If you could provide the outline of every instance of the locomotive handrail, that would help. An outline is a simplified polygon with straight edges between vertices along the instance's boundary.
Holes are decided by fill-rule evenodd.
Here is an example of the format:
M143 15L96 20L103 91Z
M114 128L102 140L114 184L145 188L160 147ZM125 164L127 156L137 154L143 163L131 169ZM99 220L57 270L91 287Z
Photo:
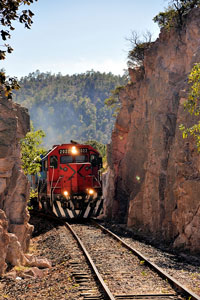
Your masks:
M53 194L56 187L60 179L61 178L64 176L59 176L58 180L57 180L56 184L52 189L52 184L51 186L50 197L50 201L51 207L53 204L53 199L52 199L54 194ZM53 182L52 180L51 185ZM54 170L54 167L53 168Z
M52 206L53 203L52 198L52 186L54 174L54 166L51 166L49 167L53 169L51 181L50 186L50 205Z
M57 185L60 179L64 177L61 175L60 175L54 187L53 186L52 194L57 187Z
M51 166L49 167L53 169L51 181L51 189L52 191L52 186L54 174L54 166Z

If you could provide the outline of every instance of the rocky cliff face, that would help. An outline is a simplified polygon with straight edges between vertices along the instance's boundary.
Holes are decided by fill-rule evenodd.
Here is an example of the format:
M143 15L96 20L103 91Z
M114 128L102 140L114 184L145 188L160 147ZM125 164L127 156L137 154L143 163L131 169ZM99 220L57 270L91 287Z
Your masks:
M29 129L29 117L27 109L23 108L2 96L0 96L0 275L4 272L7 265L6 263L10 263L13 265L19 265L24 258L23 254L27 251L33 227L28 224L29 216L26 205L29 193L29 189L27 180L21 169L20 152L19 140L26 134Z
M149 234L155 238L159 237L168 242L172 242L174 247L184 248L196 252L200 252L200 155L196 153L194 141L182 139L182 135L178 127L182 122L188 126L194 122L188 113L184 111L182 103L186 100L188 88L187 78L194 64L200 61L200 9L195 9L189 14L185 27L180 31L173 29L169 32L162 31L159 37L146 54L144 64L144 71L138 70L130 70L131 82L121 91L120 96L122 107L117 119L112 136L112 141L108 148L109 174L107 181L105 214L110 218L115 219L144 234Z

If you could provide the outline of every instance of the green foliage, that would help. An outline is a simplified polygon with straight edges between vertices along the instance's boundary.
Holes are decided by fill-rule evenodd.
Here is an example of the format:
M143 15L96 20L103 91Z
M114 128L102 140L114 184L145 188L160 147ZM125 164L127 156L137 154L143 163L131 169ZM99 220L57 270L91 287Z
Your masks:
M136 31L132 31L132 35L128 40L131 44L131 49L128 54L128 61L127 63L129 68L141 67L143 66L144 58L145 51L150 48L151 44L152 44L151 40L152 38L152 34L148 31L141 37L140 38Z
M4 43L0 47L0 60L4 60L7 53L12 53L13 49L6 41L11 38L11 31L15 30L13 23L17 21L24 24L25 28L30 29L33 22L32 18L34 14L31 10L27 9L22 10L20 9L22 5L28 6L32 3L38 0L4 0L0 2L0 23L3 29L1 29L0 34L0 39ZM19 89L19 85L15 77L11 78L7 78L3 69L0 72L0 82L1 88L0 93L4 92L3 93L8 99L12 99L12 90L15 89L15 90Z
M9 32L15 30L13 23L17 21L23 24L24 24L25 28L26 28L30 29L33 22L32 19L33 15L34 15L32 11L28 9L20 10L21 6L24 5L28 5L28 6L32 3L38 0L2 0L4 1L0 1L0 22L2 27L5 28L0 31L0 35L1 39L4 43L4 44L0 46L6 49L4 50L0 50L0 60L1 60L5 59L6 55L6 53L12 53L13 49L10 45L6 43L7 40L11 38L11 33Z
M158 25L160 28L164 28L168 30L176 25L176 22L178 14L176 10L171 6L168 6L168 8L166 8L164 12L161 12L153 18L153 21L156 23L158 23Z
M105 158L106 156L106 145L99 142L95 140L89 140L85 142L84 143L84 144L89 145L90 145L95 149L101 154L102 158Z
M182 123L179 127L179 128L182 132L183 138L188 138L188 136L193 136L195 139L198 151L199 153L200 151L200 120L198 123L189 128L186 128Z
M184 103L184 108L189 111L190 114L193 115L198 116L200 113L200 63L196 63L192 69L191 73L189 74L188 81L191 85L188 98L188 101ZM188 128L186 128L182 123L179 127L179 128L182 132L183 136L183 138L187 138L188 136L192 136L195 138L198 151L200 152L200 120L199 122Z
M178 27L178 28L182 26L184 22L184 18L186 18L188 13L190 12L192 8L197 7L200 5L200 0L173 0L168 3L172 4L167 7L164 12L161 12L153 18L154 22L158 23L159 27L161 28L165 28L169 30L172 27Z
M46 152L47 151L43 148L41 146L42 141L45 136L45 133L41 130L34 131L34 129L32 125L31 127L31 131L27 133L25 138L23 138L20 142L21 146L22 162L22 167L26 175L28 174L30 175L35 174L40 171L40 159L41 161L40 155L43 154L43 156Z
M200 63L196 63L198 64L195 64L188 78L188 83L191 84L188 100L184 105L185 109L187 109L188 110L190 114L195 114L193 115L198 116L200 113Z
M109 98L105 99L105 103L110 109L114 109L114 111L113 116L116 117L120 109L121 105L121 104L119 100L119 94L122 89L124 89L124 86L119 86L114 89L116 90L111 90L111 94Z
M150 44L151 43L139 43L139 44L135 46L135 48L129 51L128 58L128 66L131 67L139 66L143 65L144 57L145 50L149 48Z
M12 91L15 90L13 89L18 90L20 87L17 81L17 78L13 77L15 78L10 78L6 77L4 70L2 70L4 69L0 70L0 83L3 89L5 95L8 99L12 99Z
M105 145L110 139L111 133L115 119L112 115L114 110L109 108L104 104L104 100L109 97L111 91L117 86L125 84L127 80L127 76L116 76L111 73L102 73L92 71L80 74L62 76L61 74L53 75L50 73L41 73L37 71L21 79L19 83L21 87L20 90L15 92L13 96L13 100L28 108L35 128L41 128L46 132L45 146L49 149L53 144L68 143L71 139L80 141L91 140L97 140Z
M38 196L38 192L37 188L35 189L31 188L30 191L30 195L29 199L37 198Z

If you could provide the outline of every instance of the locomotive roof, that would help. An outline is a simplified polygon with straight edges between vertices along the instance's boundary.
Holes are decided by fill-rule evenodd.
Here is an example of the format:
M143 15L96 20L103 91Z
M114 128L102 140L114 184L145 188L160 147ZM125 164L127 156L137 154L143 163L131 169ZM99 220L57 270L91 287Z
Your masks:
M84 148L88 148L96 153L100 154L99 153L95 148L94 148L90 145L86 144L70 143L69 144L53 145L52 149L49 150L43 158L42 156L42 160L49 156L55 149L56 151L56 148L64 147L75 146L79 148L83 147Z

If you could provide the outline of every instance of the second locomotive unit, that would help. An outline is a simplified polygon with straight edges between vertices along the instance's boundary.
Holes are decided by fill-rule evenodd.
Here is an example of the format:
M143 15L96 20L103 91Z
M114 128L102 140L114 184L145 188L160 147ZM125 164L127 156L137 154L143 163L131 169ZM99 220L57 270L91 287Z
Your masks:
M102 211L103 204L100 169L102 168L102 159L98 151L93 148L91 145L73 144L68 144L56 145L41 159L41 170L40 175L36 180L36 185L38 189L38 197L35 204L41 209L52 212L57 216L61 218L86 218L98 216Z

